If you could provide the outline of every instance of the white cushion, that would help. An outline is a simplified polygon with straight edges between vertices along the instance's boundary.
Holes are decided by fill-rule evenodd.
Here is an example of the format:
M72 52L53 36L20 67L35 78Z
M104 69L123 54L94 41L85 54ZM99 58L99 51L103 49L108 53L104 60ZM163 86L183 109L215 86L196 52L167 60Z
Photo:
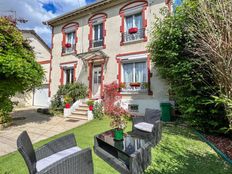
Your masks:
M38 161L37 160L36 167L36 168L38 172L49 166L58 161L64 158L81 150L81 148L77 147L73 147L68 149L67 149L56 153L52 155Z
M135 124L134 127L140 130L148 132L152 132L153 128L154 125L149 123L143 122L142 122Z

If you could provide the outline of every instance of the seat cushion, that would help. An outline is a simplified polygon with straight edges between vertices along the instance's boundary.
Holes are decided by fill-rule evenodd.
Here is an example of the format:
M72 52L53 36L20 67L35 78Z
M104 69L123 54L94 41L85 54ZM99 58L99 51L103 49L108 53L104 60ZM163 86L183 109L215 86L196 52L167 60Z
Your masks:
M81 148L77 147L73 147L68 149L67 149L56 153L40 160L36 162L36 168L38 172L42 170L56 162L68 156L81 150Z
M145 122L153 124L158 120L160 120L161 112L158 110L152 109L148 109L148 107L145 111Z
M147 132L152 132L153 128L154 125L149 123L144 122L140 122L140 123L134 125L134 127L140 130Z

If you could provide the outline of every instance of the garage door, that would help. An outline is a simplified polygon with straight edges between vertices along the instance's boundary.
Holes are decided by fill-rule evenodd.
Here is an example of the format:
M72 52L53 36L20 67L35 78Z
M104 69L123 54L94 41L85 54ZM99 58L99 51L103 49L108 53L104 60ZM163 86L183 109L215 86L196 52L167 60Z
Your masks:
M34 106L47 107L49 106L49 102L48 91L48 87L46 84L45 86L38 88L37 87L34 91Z

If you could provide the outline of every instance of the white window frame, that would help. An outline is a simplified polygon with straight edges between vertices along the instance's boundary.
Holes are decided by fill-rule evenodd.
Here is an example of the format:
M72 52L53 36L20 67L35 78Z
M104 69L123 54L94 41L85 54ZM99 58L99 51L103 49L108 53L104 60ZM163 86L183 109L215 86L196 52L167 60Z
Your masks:
M64 66L63 68L64 76L64 85L69 84L71 84L72 82L71 78L72 80L72 74L70 73L69 72L69 77L70 81L71 82L67 83L67 72L68 68L70 71L72 68L73 71L73 84L75 79L74 78L75 74L74 73L75 73L74 68L74 66L67 66L69 67Z
M131 14L127 14L124 19L124 25L126 28L127 33L129 29L128 27L127 29L127 21L126 20L127 18L132 16L133 23L132 21L132 27L135 27L135 15L141 14L141 15L142 18L142 12L143 11L139 11ZM142 20L141 22L143 23L143 19L143 18L140 19Z

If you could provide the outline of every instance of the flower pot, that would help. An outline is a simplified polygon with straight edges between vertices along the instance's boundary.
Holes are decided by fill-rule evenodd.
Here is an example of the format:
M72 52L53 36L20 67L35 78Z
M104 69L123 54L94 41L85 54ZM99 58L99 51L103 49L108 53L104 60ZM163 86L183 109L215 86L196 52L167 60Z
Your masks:
M89 108L90 111L94 110L93 109L93 105L90 105Z
M65 106L65 108L70 108L71 107L70 103L66 103Z
M139 83L130 83L130 86L133 87L140 87L141 84Z
M65 46L66 48L70 48L71 46L71 44L70 43L66 43Z
M138 32L138 28L130 28L129 31L130 34L133 34Z
M114 139L117 140L123 140L123 129L116 129L118 128L114 129Z

